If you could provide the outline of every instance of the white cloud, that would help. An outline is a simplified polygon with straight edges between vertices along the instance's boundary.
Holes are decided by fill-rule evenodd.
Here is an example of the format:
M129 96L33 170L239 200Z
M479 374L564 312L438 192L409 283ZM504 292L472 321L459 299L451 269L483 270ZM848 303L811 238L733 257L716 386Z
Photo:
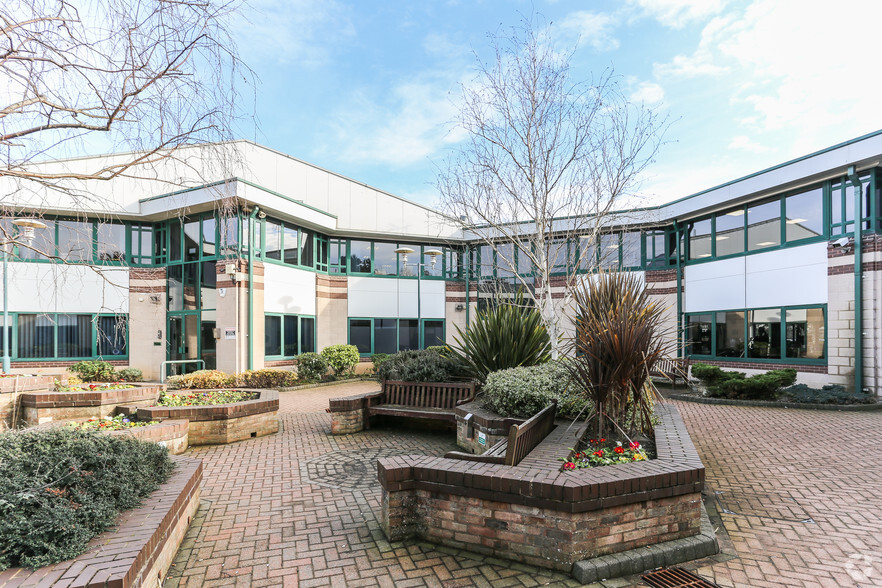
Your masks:
M733 137L728 146L729 149L742 150L754 153L763 153L768 152L772 149L766 145L754 141L744 135L738 135Z
M637 84L630 96L630 101L636 103L643 103L649 105L657 104L663 101L665 96L664 89L659 84L644 81Z
M721 12L727 3L725 0L629 0L630 4L639 7L645 15L654 18L663 25L672 28L679 29L692 22L704 20Z
M619 47L619 42L613 35L618 23L617 19L612 15L587 11L577 11L569 14L557 25L563 36L577 35L579 45L587 44L600 52L612 51Z

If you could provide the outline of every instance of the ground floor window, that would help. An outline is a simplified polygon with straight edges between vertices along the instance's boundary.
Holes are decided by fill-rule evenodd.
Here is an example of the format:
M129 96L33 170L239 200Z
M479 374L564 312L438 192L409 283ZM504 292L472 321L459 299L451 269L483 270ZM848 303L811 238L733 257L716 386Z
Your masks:
M807 306L733 310L688 314L685 318L686 355L723 359L746 358L762 360L811 360L818 361L826 359L825 306Z
M315 351L315 317L311 316L272 314L266 314L265 319L265 356L275 358L291 358L300 354Z
M398 319L390 318L350 318L349 323L349 344L354 345L358 348L360 354L367 356L381 353L392 354L405 350L420 349L431 346L444 344L444 319L424 319L420 320L407 318Z
M8 328L11 358L17 360L69 359L73 360L98 358L105 359L122 359L127 357L128 319L127 315L75 314L46 313L10 313L10 322ZM2 332L0 332L0 352L5 352L2 348Z

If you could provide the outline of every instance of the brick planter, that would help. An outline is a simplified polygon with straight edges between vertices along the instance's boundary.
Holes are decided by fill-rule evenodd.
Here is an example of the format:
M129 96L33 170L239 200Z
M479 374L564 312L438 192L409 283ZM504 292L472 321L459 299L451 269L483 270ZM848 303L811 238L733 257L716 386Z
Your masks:
M575 439L564 421L517 466L495 465L425 456L402 456L379 459L378 474L383 490L381 523L390 541L416 537L440 544L568 572L577 561L698 534L700 530L701 492L704 486L704 468L676 408L661 403L656 407L660 422L655 431L658 459L562 473L557 458L566 456Z
M17 419L15 416L20 394L24 392L53 390L55 383L55 376L17 376L0 378L0 420L10 428L15 427Z
M122 436L130 436L142 441L160 444L168 448L170 454L177 455L184 453L188 447L188 420L165 420L156 424L107 432L108 434Z
M51 391L21 393L21 423L30 426L56 421L85 420L91 418L102 418L112 416L117 406L149 406L155 403L163 386L134 386L130 388L92 391L59 392Z
M279 430L278 415L279 401L278 392L274 390L243 390L258 393L257 399L236 403L220 405L171 407L153 406L138 409L139 420L183 419L189 421L188 432L188 442L190 446L197 445L224 444L275 433ZM198 392L207 392L211 390L198 390Z
M154 586L161 585L199 505L202 464L201 460L177 456L172 458L177 466L170 479L146 499L139 507L123 513L118 517L116 527L94 538L85 553L74 559L37 569L11 568L0 573L0 587L25 586L67 586L84 588Z

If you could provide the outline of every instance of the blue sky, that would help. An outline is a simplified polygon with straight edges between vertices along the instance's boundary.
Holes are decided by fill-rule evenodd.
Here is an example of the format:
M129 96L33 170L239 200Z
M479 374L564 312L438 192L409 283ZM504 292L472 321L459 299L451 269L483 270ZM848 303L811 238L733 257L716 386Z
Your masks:
M475 53L486 59L489 49L487 34L518 23L534 10L548 22L549 34L560 47L575 46L573 76L586 80L612 67L626 95L666 113L672 121L659 157L642 179L641 192L650 202L677 198L881 128L880 83L874 62L878 53L876 28L882 20L882 3L875 0L826 2L818 0L670 0L518 1L252 0L244 11L249 22L237 24L241 56L259 76L256 100L258 127L241 126L241 136L389 192L429 205L434 202L436 166L458 138L451 132L459 85L474 78Z

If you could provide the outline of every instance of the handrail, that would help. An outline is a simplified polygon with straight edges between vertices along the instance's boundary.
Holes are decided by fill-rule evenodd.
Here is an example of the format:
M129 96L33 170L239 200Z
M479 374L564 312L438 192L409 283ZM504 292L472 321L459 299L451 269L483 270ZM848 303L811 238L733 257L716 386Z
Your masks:
M165 368L167 364L177 364L197 362L201 362L202 366L202 369L205 369L205 361L202 359L191 359L187 360L168 360L161 362L160 369L160 382L164 383L166 379L166 373Z

